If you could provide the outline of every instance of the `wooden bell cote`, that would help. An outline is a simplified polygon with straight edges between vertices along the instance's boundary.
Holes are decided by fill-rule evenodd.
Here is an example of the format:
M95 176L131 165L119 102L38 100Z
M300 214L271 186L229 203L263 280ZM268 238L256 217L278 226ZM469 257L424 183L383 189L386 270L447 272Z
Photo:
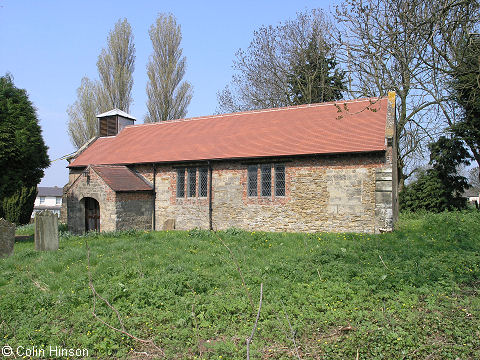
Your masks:
M118 109L114 109L107 112L97 115L98 123L98 132L100 137L109 136L114 136L118 134L123 128L129 125L133 125L136 120L136 118Z

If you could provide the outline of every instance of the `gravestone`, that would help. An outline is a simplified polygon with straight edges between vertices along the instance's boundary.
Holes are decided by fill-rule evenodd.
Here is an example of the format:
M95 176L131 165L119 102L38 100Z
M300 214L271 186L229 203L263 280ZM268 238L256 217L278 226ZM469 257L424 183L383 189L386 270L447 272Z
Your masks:
M163 226L163 230L174 230L175 228L175 219L168 219L164 222Z
M51 212L46 210L41 212L36 213L35 220L35 250L40 251L47 251L58 250L59 246L58 227L58 219L57 215Z
M15 225L9 222L2 218L0 218L0 257L7 257L13 254L15 238Z

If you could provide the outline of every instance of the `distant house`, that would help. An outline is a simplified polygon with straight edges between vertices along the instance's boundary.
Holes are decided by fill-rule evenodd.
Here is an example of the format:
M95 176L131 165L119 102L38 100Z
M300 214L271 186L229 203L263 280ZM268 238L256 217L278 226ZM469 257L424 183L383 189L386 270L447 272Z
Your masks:
M32 218L34 218L36 212L47 210L51 211L59 216L60 216L60 210L62 205L62 201L63 189L60 187L54 186L56 187L38 187L38 193L34 205L34 209L32 213Z
M135 118L116 109L98 116L99 138L94 138L69 159L69 182L64 189L68 229L76 234L91 230L110 231L133 229L225 229L233 227L248 230L310 232L322 231L375 233L392 230L397 214L397 191L395 123L395 93L390 93L388 97L351 100L167 121L151 124L134 125Z
M463 197L467 199L468 203L469 203L477 207L480 203L480 199L479 197L480 193L479 189L471 188L464 192Z

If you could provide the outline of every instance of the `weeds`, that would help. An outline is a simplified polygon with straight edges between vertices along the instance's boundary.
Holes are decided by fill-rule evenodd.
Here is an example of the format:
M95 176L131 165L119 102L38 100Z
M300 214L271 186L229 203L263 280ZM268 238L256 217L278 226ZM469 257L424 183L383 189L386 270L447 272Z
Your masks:
M62 345L71 348L88 348L91 358L139 358L152 351L149 346L114 330L92 317L92 295L87 268L86 238L90 248L90 270L95 291L108 301L121 315L125 329L139 338L150 339L165 352L165 358L205 359L245 359L245 341L254 328L257 305L253 311L248 294L256 294L263 282L262 307L249 351L251 358L286 359L290 358L341 359L480 359L480 299L478 292L480 281L480 241L478 233L480 214L475 212L403 215L396 232L378 235L362 234L302 234L249 232L233 229L217 233L231 252L209 231L121 232L106 234L88 234L82 237L62 233L59 250L55 252L34 252L32 242L16 243L13 257L0 259L0 339L11 347ZM118 317L104 301L97 301L95 313L108 324L119 324Z

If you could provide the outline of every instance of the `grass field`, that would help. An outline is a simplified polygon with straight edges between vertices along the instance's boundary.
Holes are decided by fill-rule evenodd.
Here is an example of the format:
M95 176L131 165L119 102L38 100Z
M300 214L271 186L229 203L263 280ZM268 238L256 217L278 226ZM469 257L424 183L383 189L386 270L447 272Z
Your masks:
M33 242L16 243L13 257L0 260L0 346L7 345L24 352L29 349L46 349L46 358L50 347L69 349L87 349L90 358L239 359L246 359L246 339L251 333L257 315L261 283L263 283L263 301L257 328L250 349L250 359L480 359L480 238L479 234L480 212L403 215L395 233L376 235L354 234L303 234L248 232L233 229L215 234L208 231L96 234L79 237L62 234L58 252L35 253ZM92 315L94 300L89 282L89 272L93 287L115 310L99 297L95 297L96 318ZM127 334L152 342L138 342ZM89 248L90 264L88 268L86 242ZM118 329L124 329L125 334L114 330L102 322Z

